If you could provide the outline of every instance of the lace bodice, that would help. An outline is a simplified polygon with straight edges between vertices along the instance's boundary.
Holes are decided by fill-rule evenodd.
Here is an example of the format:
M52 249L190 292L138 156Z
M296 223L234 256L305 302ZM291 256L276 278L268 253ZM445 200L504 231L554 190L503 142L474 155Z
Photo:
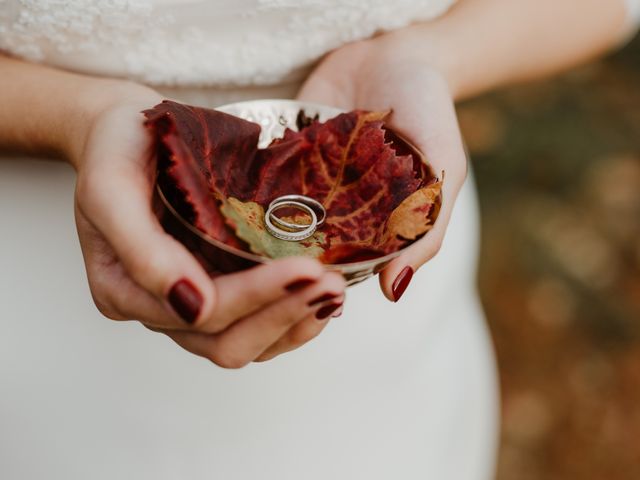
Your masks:
M325 53L348 42L368 37L379 31L395 29L416 21L428 20L443 13L456 0L260 0L0 0L0 48L20 57L78 71L129 78L155 85L182 86L269 85L301 76L303 71Z

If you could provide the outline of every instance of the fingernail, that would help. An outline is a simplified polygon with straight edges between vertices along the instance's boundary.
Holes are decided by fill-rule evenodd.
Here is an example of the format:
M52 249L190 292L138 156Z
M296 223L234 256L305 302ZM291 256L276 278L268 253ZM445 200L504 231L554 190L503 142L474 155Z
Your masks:
M338 295L331 293L326 293L316 298L308 303L308 307L313 307L321 303L328 302L326 301L332 300L338 296Z
M296 292L301 290L315 283L315 280L311 279L301 279L293 282L285 286L285 289L290 292Z
M342 306L342 305L343 304L340 303L336 304L330 304L323 307L319 309L316 313L316 319L320 320L324 320L331 316L336 310Z
M396 278L392 286L392 292L395 303L401 298L409 284L412 278L414 271L412 267L406 266L400 273Z
M188 279L181 279L172 286L168 293L167 297L169 302L178 315L186 322L190 324L194 323L198 316L202 306L203 300L202 296L195 286Z

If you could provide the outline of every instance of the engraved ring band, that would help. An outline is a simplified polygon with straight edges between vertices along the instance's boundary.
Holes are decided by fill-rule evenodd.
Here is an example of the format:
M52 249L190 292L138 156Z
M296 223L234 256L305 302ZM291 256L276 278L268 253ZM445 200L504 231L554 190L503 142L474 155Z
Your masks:
M317 201L309 197L302 195L285 195L275 199L270 203L265 215L264 221L268 232L275 237L287 241L300 241L310 237L314 234L318 226L324 222L326 217L326 212L323 206ZM294 208L307 214L311 218L311 223L307 224L302 224L289 222L275 215L275 212L284 208Z

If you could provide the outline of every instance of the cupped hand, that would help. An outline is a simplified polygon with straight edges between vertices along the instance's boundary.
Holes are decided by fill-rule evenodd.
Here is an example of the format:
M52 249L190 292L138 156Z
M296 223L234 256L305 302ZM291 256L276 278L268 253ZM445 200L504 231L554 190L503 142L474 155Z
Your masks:
M132 94L122 96L86 120L86 133L79 136L71 160L78 172L75 200L76 222L90 287L96 306L106 316L115 320L139 320L148 328L166 334L183 347L224 367L237 368L255 360L264 360L302 345L320 333L330 316L336 314L343 300L345 281L340 275L326 272L318 262L303 258L292 258L276 261L242 272L211 278L185 247L164 231L152 211L151 200L156 168L152 142L144 126L141 111L160 102L162 98L150 89L138 88Z
M467 160L457 121L454 104L446 81L442 74L428 64L411 60L410 56L403 53L410 45L388 41L383 37L348 45L329 54L319 65L306 81L298 95L298 99L339 107L346 110L360 109L371 110L391 110L390 125L422 151L439 177L444 171L443 198L442 209L432 230L408 248L382 271L379 278L382 291L389 300L397 301L404 292L414 272L434 256L440 249L457 195L465 179L467 170Z

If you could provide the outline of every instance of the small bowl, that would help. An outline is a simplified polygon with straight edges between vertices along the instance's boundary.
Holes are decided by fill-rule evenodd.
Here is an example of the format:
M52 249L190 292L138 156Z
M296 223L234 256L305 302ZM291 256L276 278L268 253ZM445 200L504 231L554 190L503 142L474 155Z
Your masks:
M158 184L154 198L154 209L164 229L189 249L210 274L231 273L274 260L235 248L211 237L198 229L182 217L170 203ZM306 102L278 99L268 99L233 103L215 109L259 124L262 128L259 143L260 148L267 147L273 139L282 137L286 127L297 131L296 120L302 109L308 117L318 116L320 121L325 121L345 112L337 108ZM325 265L328 270L341 273L349 285L356 284L378 273L393 259L400 255L402 249L384 256L357 262ZM400 139L410 145L404 138Z

